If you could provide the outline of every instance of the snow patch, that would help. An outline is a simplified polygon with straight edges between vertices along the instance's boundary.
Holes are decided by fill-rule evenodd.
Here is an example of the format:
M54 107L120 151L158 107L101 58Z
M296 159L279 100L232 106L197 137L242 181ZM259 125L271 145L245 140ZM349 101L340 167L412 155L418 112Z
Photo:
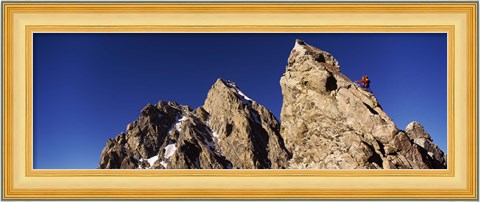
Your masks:
M172 143L168 145L165 148L165 152L164 157L167 159L171 157L175 152L177 148L176 147L175 143Z
M236 89L238 94L239 94L241 99L244 104L251 106L251 103L254 101L248 97L244 94L238 89Z
M150 166L151 167L147 167L144 169L150 169L152 168L154 163L158 160L159 156L160 155L155 155L157 156L154 156L145 160L149 161L148 162ZM139 169L143 169L140 163L137 168ZM140 157L139 162L143 162L144 160L145 159L141 158Z
M168 145L165 147L165 151L164 156L165 160L163 160L159 163L164 167L167 168L168 164L168 162L167 162L170 157L174 154L177 148L176 147L175 143L174 143L170 141Z
M249 101L254 101L251 99L247 96L241 91L237 88L235 88L240 96L241 96L245 99Z
M155 162L156 161L158 160L159 156L160 155L155 155L157 156L154 156L146 160L149 162L150 166L149 168L151 168Z
M183 116L182 115L180 119L177 119L176 123L175 124L175 129L180 132L181 132L181 126L183 122L187 120L187 117Z
M182 115L181 116L177 116L176 119L176 120L168 132L170 134L174 129L178 131L179 132L181 132L181 125L184 124L182 123L188 119L188 118Z
M251 103L254 101L251 99L242 92L233 82L229 81L225 81L226 85L229 87L234 89L240 97L241 98L243 103L248 105L251 106Z
M220 140L220 135L216 132L210 129L209 128L209 133L210 133L214 140L215 141L220 142L221 138Z
M213 131L212 134L213 137L215 138L219 138L219 137L218 133L217 133Z

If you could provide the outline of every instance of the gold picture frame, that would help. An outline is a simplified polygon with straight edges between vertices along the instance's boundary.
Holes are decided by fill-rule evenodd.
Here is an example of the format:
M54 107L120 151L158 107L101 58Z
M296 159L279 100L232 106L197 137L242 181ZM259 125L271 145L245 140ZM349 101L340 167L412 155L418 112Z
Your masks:
M2 2L3 11L2 116L2 195L3 199L231 199L474 199L478 197L478 155L477 118L478 97L477 93L478 53L478 2L389 3L220 3L127 3L116 2L106 3L52 2L48 3L20 2ZM448 169L442 170L134 170L35 170L32 166L32 108L33 104L32 63L32 35L36 32L267 32L403 32L407 33L437 32L448 33Z

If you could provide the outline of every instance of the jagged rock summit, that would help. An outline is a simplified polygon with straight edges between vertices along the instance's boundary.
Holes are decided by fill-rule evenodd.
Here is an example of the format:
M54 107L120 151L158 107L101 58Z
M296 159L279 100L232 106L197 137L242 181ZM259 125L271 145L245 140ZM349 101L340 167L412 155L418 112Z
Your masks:
M154 105L149 104L142 109L138 119L127 125L126 131L107 141L101 155L99 168L104 169L122 168L127 169L289 169L405 169L446 168L446 157L422 126L416 122L410 123L405 130L400 130L383 110L374 95L362 89L341 73L339 63L331 54L297 40L288 60L285 74L280 79L283 97L281 116L282 125L269 110L244 94L234 82L219 78L210 89L203 106L193 110L189 107L173 102L161 101Z
M292 152L293 156L289 161L289 168L311 168L344 169L367 168L446 168L446 161L443 152L433 143L429 134L425 132L422 126L415 122L411 123L405 131L399 130L392 120L383 110L374 95L355 84L341 72L339 63L331 54L307 44L301 40L297 40L288 60L285 74L281 77L280 82L284 99L281 114L281 134L285 141L287 149Z
M230 160L236 168L286 168L286 163L289 156L279 132L280 124L272 113L263 106L246 96L233 82L220 79L218 79L209 92L203 108L209 115L210 118L205 120L215 135L217 140L217 144L226 158Z
M161 101L155 105L149 104L142 109L140 117L135 121L127 126L126 133L122 133L115 138L109 140L101 155L100 168L156 169L203 168L219 169L226 168L244 169L265 168L285 168L289 155L279 134L280 125L272 113L262 106L245 95L233 82L222 79L218 79L210 90L204 106L195 109L172 102Z
M155 105L149 104L142 109L140 117L132 123L128 124L126 133L122 133L114 139L109 139L105 148L103 149L100 162L100 168L154 169L165 168L227 168L231 167L231 163L222 156L213 143L214 140L208 127L197 115L198 111L193 111L187 106L183 106L173 102L160 101Z

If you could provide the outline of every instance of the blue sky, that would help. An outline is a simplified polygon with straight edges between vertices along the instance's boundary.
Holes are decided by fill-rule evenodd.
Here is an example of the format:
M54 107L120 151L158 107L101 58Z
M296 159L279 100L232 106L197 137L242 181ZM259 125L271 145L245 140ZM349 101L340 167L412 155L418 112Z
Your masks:
M210 88L218 77L234 81L246 95L268 108L279 118L282 104L282 96L279 81L284 72L289 54L297 38L332 54L339 62L343 73L353 80L360 79L361 75L367 74L372 81L371 87L384 110L402 130L414 119L422 124L445 153L447 142L447 36L441 33L331 33L235 34L207 33L201 34L131 33L127 34L111 33L80 34L34 33L34 122L34 169L97 169L102 150L108 138L112 138L125 130L127 124L138 118L141 110L147 103L156 103L160 100L171 100L195 108L202 105Z

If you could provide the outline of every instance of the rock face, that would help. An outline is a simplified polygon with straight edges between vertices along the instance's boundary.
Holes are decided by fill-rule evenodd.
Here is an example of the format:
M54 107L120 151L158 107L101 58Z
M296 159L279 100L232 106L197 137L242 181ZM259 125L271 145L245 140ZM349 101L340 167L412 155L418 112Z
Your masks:
M206 120L207 124L212 130L217 143L223 155L232 162L235 168L285 168L289 156L279 132L280 127L279 123L271 112L261 105L249 98L232 82L219 79L213 86L209 92L203 108L210 115L210 119Z
M383 110L374 95L355 84L348 78L340 72L340 67L337 60L330 54L307 44L303 41L297 40L289 58L285 73L281 78L280 83L284 97L281 115L281 134L284 138L287 149L292 152L293 156L289 161L289 168L349 169L362 168L446 168L446 161L443 152L432 141L429 134L425 132L422 126L415 122L411 123L405 131L400 131Z
M339 62L330 54L297 40L289 58L285 74L281 77L280 82L284 98L281 114L281 125L271 112L244 94L236 84L230 81L219 79L213 84L203 105L195 110L177 103L161 101L154 105L149 104L142 109L139 118L127 126L126 131L107 141L101 155L99 168L104 169L278 169L369 169L408 169L447 168L446 157L422 126L416 122L410 123L405 130L400 130L386 114L373 94L361 88L340 72Z
M272 113L265 108L243 94L234 82L218 79L209 92L204 106L194 110L187 106L183 106L173 102L168 102L161 101L155 105L149 104L141 111L140 118L127 126L126 134L122 133L114 139L110 139L102 152L100 163L100 168L125 168L129 169L142 168L152 169L201 168L219 169L226 168L246 169L285 168L290 155L285 148L279 132L280 125Z
M140 117L132 123L128 124L126 132L119 135L114 139L108 140L105 148L103 149L100 162L100 168L125 168L129 169L142 168L230 168L232 164L227 160L218 152L209 128L196 114L197 111L192 111L189 107L180 105L174 102L169 102L161 101L155 105L149 104L142 109Z

